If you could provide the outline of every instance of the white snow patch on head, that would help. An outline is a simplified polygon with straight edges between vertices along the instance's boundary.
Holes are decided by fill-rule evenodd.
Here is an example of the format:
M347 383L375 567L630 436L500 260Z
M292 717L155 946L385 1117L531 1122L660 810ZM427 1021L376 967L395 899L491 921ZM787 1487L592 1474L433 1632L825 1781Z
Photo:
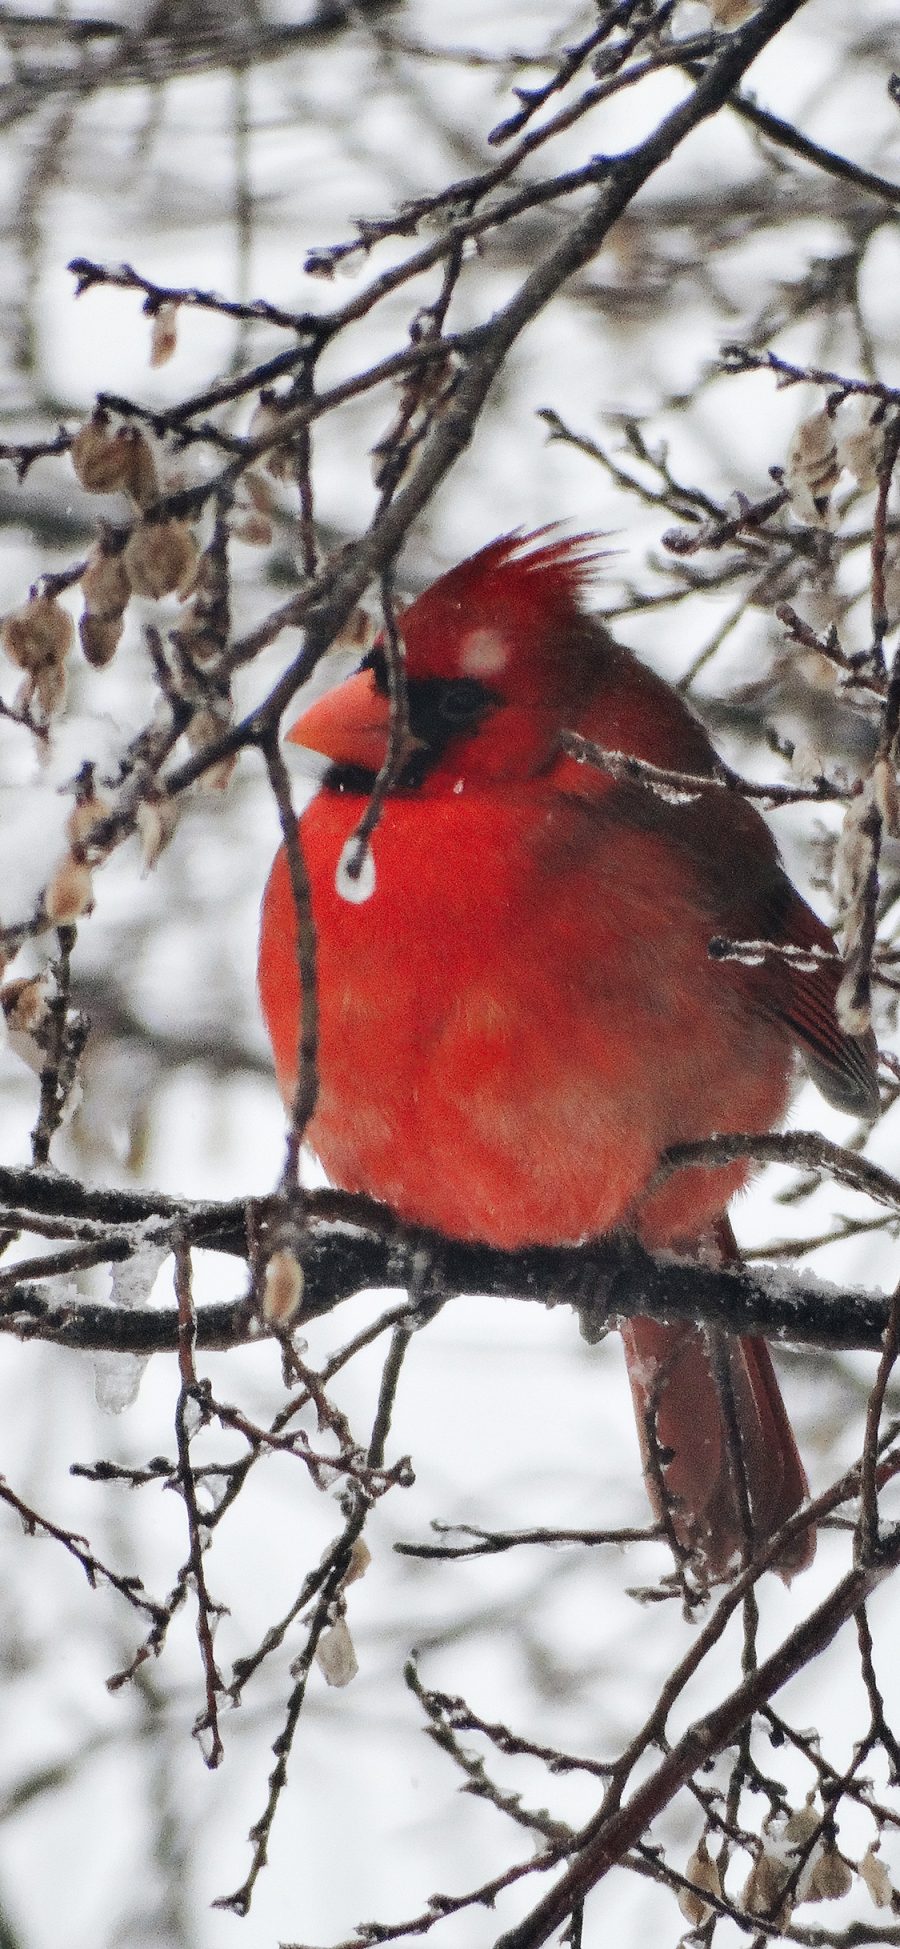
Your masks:
M462 640L460 652L460 669L466 675L472 677L487 677L498 674L505 669L509 659L509 647L503 636L497 631L488 629L477 629L468 633Z

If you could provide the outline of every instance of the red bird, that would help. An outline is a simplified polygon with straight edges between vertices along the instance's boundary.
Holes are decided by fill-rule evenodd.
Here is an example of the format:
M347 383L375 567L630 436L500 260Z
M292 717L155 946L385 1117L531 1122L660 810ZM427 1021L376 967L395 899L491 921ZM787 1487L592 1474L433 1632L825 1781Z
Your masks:
M385 756L390 709L386 650L377 642L358 673L308 709L289 735L328 760L321 789L299 821L318 945L319 1093L307 1138L335 1185L382 1200L404 1221L500 1248L574 1243L624 1228L653 1248L730 1251L725 1207L747 1177L746 1164L682 1171L653 1188L660 1156L671 1145L725 1132L767 1132L786 1111L796 1050L830 1102L864 1116L878 1109L873 1043L845 1034L834 1013L839 966L766 956L751 965L710 956L713 936L835 951L832 937L786 878L766 822L739 793L720 788L677 799L576 762L559 747L564 728L663 768L709 777L722 770L705 731L679 696L584 612L581 597L600 552L594 538L503 537L444 576L401 614L411 737L399 779L383 810L361 878L348 876L346 851ZM644 1456L657 1449L647 1486L659 1512L661 1479L674 1532L706 1576L720 1574L742 1553L748 1500L755 1537L767 1538L802 1502L807 1484L764 1341L713 1337L695 1327L631 1319L622 1329ZM284 853L277 856L263 902L259 985L282 1091L291 1099L297 1070L299 995L293 898ZM729 1375L742 1455L732 1455L720 1393ZM804 1536L780 1560L786 1573L809 1561L813 1544Z

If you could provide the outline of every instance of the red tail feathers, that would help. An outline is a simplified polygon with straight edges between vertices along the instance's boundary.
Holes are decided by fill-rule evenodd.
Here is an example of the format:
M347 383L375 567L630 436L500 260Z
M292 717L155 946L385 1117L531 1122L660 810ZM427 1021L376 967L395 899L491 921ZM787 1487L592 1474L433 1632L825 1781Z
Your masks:
M624 1322L622 1333L650 1499L658 1518L668 1518L677 1542L691 1554L708 1576L719 1577L735 1567L749 1550L775 1533L801 1505L809 1489L766 1343L758 1337L736 1338L687 1323L665 1324L638 1317ZM815 1552L815 1533L810 1527L786 1544L774 1565L786 1581L810 1563ZM738 1256L728 1226L716 1228L724 1257Z

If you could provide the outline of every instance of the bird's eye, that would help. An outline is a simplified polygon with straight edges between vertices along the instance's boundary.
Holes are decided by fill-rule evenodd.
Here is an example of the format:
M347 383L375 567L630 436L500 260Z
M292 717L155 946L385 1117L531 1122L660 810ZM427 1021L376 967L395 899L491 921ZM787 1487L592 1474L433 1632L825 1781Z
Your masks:
M474 678L462 678L446 682L442 687L437 700L438 714L444 723L459 728L473 723L483 714L487 700L484 686Z

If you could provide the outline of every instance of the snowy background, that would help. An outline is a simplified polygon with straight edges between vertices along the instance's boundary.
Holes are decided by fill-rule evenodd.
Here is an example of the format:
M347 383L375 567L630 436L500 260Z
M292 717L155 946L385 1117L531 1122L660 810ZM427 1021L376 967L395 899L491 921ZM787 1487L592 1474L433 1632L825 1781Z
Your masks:
M269 1853L247 1920L210 1907L242 1881L300 1640L289 1636L223 1722L225 1763L210 1774L189 1731L203 1701L192 1616L181 1610L162 1657L113 1694L104 1680L133 1656L141 1624L113 1591L91 1589L74 1560L0 1507L0 1946L11 1949L213 1949L343 1941L360 1919L418 1915L432 1892L476 1885L533 1845L460 1787L453 1765L426 1740L402 1668L417 1647L422 1677L532 1740L602 1759L628 1741L694 1631L675 1602L641 1604L632 1593L665 1574L662 1547L525 1549L466 1563L416 1562L392 1546L430 1540L432 1520L502 1529L642 1525L647 1513L618 1340L587 1347L570 1312L471 1299L452 1304L411 1347L391 1431L389 1459L411 1455L416 1485L389 1494L370 1520L371 1567L347 1598L360 1675L341 1691L314 1672ZM90 41L109 75L84 81L85 47L16 6L0 9L0 216L2 437L13 444L76 426L102 388L162 408L283 347L283 334L184 309L175 359L152 372L139 296L107 288L75 300L68 259L128 260L149 280L326 311L403 253L393 238L330 284L303 274L305 252L485 164L487 132L595 13L531 0L491 8L417 0L301 30L300 8L262 7L202 8L180 43L177 7L151 9L134 42ZM546 407L653 490L659 479L628 447L622 421L633 418L677 478L720 500L766 494L798 420L822 395L712 372L723 339L771 343L783 357L900 384L900 245L896 211L766 145L734 117L722 115L689 140L628 213L604 252L525 334L496 384L473 442L405 544L397 582L413 590L500 530L560 520L607 533L613 551L597 599L626 640L676 681L733 621L696 681L723 748L746 772L787 775L758 733L765 721L853 769L867 755L866 730L784 675L771 599L743 578L685 595L659 545L671 513L622 489L591 457L547 436ZM226 794L193 795L170 848L148 876L132 839L103 868L75 956L76 997L93 1017L80 1106L53 1153L57 1165L89 1180L219 1199L267 1193L281 1169L285 1131L254 996L256 914L278 827L259 763L245 753ZM0 1346L0 1474L34 1510L89 1538L97 1556L164 1594L185 1554L184 1511L176 1494L85 1482L68 1470L102 1456L130 1466L173 1451L174 1357L152 1359L133 1406L113 1418L98 1406L91 1358L5 1339ZM172 622L173 604L142 605L108 670L73 660L68 703L43 754L15 723L0 721L0 919L26 918L61 850L66 788L86 756L107 770L154 707L142 622ZM757 100L863 165L900 178L900 119L887 91L896 11L884 0L855 9L812 0L752 71ZM257 1468L208 1556L223 1669L252 1650L340 1527L336 1501L293 1462L275 1456ZM97 512L63 457L0 473L0 610L21 604L34 577L82 556ZM815 1490L858 1455L871 1356L787 1357L780 1368ZM331 416L315 439L316 512L327 541L357 534L375 508L369 454L395 410L384 389ZM805 612L819 629L836 617L849 649L867 643L868 501L845 476L835 498L835 531L861 539L809 568ZM845 1767L865 1721L855 1638L793 1686L791 1722L819 1726L832 1764ZM826 1184L798 1204L773 1203L793 1178L773 1170L741 1202L734 1221L745 1244L831 1232L836 1212L871 1219L870 1203ZM669 1891L620 1870L587 1913L584 1944L675 1942L686 1926ZM553 170L635 143L685 91L676 72L629 90L553 145ZM562 217L553 204L486 246L455 298L457 327L476 322L509 296ZM289 595L299 569L288 495L272 549L235 548L237 632ZM201 1359L219 1397L266 1424L285 1397L277 1349L269 1345ZM826 1592L848 1557L845 1533L825 1534L814 1569L788 1592L770 1577L761 1596L763 1653ZM402 343L411 306L403 289L340 338L323 362L322 384L373 362ZM1 1160L28 1162L38 1082L13 1046L0 1054ZM802 1260L836 1282L892 1287L893 1236L876 1228ZM521 1762L497 1768L508 1784L566 1820L588 1817L600 1787ZM776 818L790 870L808 887L836 811L804 807ZM333 1394L364 1439L381 1374L378 1348L354 1359ZM318 1366L386 1302L367 1293L308 1331L308 1360ZM434 1940L477 1949L522 1910L518 1895L444 1923ZM740 1670L740 1621L734 1622L689 1696L688 1713L729 1689ZM300 641L289 631L238 679L240 710L262 696ZM682 1867L700 1834L701 1810L684 1795L655 1835ZM202 1254L195 1265L198 1302L242 1291L240 1263ZM791 1117L844 1143L854 1130L806 1087ZM841 1844L856 1858L871 1840L871 1820L853 1807L841 1814ZM871 1923L870 1899L858 1884L828 1926ZM874 1132L867 1154L892 1168L898 1109ZM770 1761L800 1802L811 1781L792 1753ZM135 34L135 7L109 3L90 15ZM684 0L675 31L705 32L707 10ZM13 978L40 968L47 942L34 942L10 968ZM166 34L188 49L179 73L163 75ZM899 1706L895 1655L878 1667L889 1705ZM892 1651L890 1587L872 1605ZM210 1433L201 1460L236 1450ZM18 673L4 666L0 694L11 704Z

